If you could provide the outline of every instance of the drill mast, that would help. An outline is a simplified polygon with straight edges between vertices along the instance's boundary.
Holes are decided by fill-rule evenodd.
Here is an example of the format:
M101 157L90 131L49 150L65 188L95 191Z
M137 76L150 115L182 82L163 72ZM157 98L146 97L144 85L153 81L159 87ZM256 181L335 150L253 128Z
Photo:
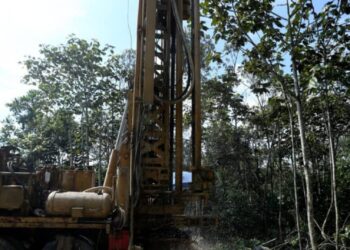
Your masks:
M187 202L196 202L203 205L203 200L207 199L207 192L203 192L203 185L208 173L201 168L201 120L200 79L200 33L199 0L139 0L136 65L134 85L129 98L129 111L128 115L130 144L130 159L129 163L130 179L130 222L131 242L139 235L143 235L154 227L160 228L167 223L176 224L176 219L183 215ZM191 119L191 156L192 186L191 191L184 192L182 185L183 162L184 150L183 143L184 117L183 104L187 99L192 104ZM186 22L191 23L191 32L190 39L187 38L183 28ZM175 181L175 188L173 191L173 177Z

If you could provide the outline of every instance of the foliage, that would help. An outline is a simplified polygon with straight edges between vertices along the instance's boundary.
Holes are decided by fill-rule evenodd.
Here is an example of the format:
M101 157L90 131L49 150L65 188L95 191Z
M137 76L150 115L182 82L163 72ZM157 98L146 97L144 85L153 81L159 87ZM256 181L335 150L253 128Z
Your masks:
M226 45L216 55L223 55L219 61L223 61L232 54L237 55L241 69L237 73L236 85L241 84L242 80L249 83L253 95L257 96L260 104L255 107L249 107L242 113L243 117L236 124L228 119L233 110L240 111L241 107L232 105L221 96L231 92L226 90L224 94L216 94L216 112L206 106L207 98L204 99L205 114L208 114L205 133L206 159L216 166L218 177L224 167L224 176L229 180L225 186L217 186L216 199L223 199L217 203L224 208L222 227L223 232L232 229L226 225L235 225L236 221L249 229L231 233L244 238L251 238L249 225L249 220L256 221L255 225L261 225L262 221L254 216L257 208L262 217L271 222L267 230L257 230L256 234L264 232L259 238L267 238L274 235L282 242L295 227L293 220L294 215L292 188L292 149L296 152L297 174L297 187L301 224L305 225L306 218L305 191L305 184L300 178L303 174L300 167L304 167L302 149L305 149L306 164L311 165L312 195L315 201L315 219L320 225L325 220L326 225L324 235L328 235L327 242L333 237L335 219L332 211L331 219L325 219L329 205L333 196L331 190L330 152L330 137L335 143L335 156L338 160L337 179L340 186L336 191L339 195L340 224L346 220L347 203L344 199L347 192L343 182L347 183L343 162L339 163L339 159L345 159L345 165L350 164L346 157L338 155L345 149L343 142L348 140L349 90L349 3L345 1L326 1L322 9L316 11L315 5L320 6L320 2L308 0L279 2L271 0L229 1L214 1L204 0L202 4L203 14L209 17L213 31L213 39ZM247 204L247 185L244 183L255 184L254 191L258 195L253 197L253 204L265 204L260 207L252 207ZM290 140L291 132L297 135L302 126L305 132L306 144L295 136L293 149ZM227 85L216 80L208 82L210 92L218 83L222 89ZM240 201L249 212L235 209L234 201ZM229 190L236 195L231 200L224 190ZM296 124L297 116L299 121L299 129L294 125L291 130L290 121ZM224 64L232 68L236 71L236 64ZM321 234L315 240L321 243ZM222 205L227 202L231 205Z
M211 201L213 213L218 216L219 224L212 230L208 230L208 240L220 249L241 249L254 246L270 239L277 239L270 245L277 244L288 249L309 248L307 216L309 211L305 201L308 197L303 169L310 166L311 188L311 197L314 201L314 218L322 232L317 231L316 244L334 244L336 240L336 218L333 206L334 194L338 196L340 223L340 240L343 247L349 247L349 227L350 141L350 114L349 83L350 65L349 2L332 0L325 2L322 8L314 8L319 1L305 0L288 0L284 2L271 0L224 0L216 1L204 0L201 4L204 15L210 17L209 22L203 22L202 53L203 158L203 165L211 166L217 177ZM23 81L37 87L8 105L12 113L4 122L0 140L24 149L32 166L38 161L47 163L72 165L79 163L87 167L91 163L104 163L114 142L121 113L126 86L131 85L133 77L134 54L132 50L116 56L111 46L102 46L96 41L90 42L71 36L65 44L58 46L41 45L39 58L28 57L23 63L28 72ZM237 87L248 83L250 90L250 98L255 97L259 102L255 105L248 105L241 94L237 92ZM334 146L337 188L333 191L331 146ZM186 146L185 159L189 161L187 151L191 150ZM304 130L305 144L303 140L300 130ZM206 26L211 21L211 32ZM184 109L189 108L185 102Z
M27 71L23 79L23 83L36 86L25 95L8 104L12 115L4 121L0 140L4 143L11 144L23 149L32 165L42 163L57 164L71 166L77 165L87 167L98 162L105 164L116 137L120 117L124 106L125 92L133 77L134 51L126 51L120 55L115 54L113 47L108 45L102 46L97 40L87 41L71 35L66 43L58 46L40 45L40 57L27 57L22 63Z

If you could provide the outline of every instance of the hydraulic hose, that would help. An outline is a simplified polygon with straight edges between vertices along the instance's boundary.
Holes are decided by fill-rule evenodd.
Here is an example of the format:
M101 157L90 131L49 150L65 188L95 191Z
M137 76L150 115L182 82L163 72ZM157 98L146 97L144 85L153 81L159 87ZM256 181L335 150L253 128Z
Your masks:
M194 72L194 68L193 59L191 55L190 51L187 45L185 37L181 19L180 18L177 6L175 0L171 0L172 11L174 16L175 20L179 33L180 36L183 43L188 65L189 66L187 84L185 89L181 95L176 98L172 100L171 99L167 100L155 95L155 99L161 102L163 102L169 104L175 104L181 102L182 102L191 94L194 87L194 82L191 76L191 73Z

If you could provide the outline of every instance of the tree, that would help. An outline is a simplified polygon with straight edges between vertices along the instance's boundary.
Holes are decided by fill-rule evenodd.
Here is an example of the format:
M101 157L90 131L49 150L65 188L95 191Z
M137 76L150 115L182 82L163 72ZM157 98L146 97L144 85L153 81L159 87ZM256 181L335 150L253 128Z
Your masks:
M320 60L309 59L318 57L316 39L333 35L335 30L337 35L333 40L338 44L344 43L348 44L349 39L347 33L342 26L347 27L346 15L348 10L348 4L338 1L328 1L320 13L315 13L312 0L288 1L281 5L277 5L274 1L267 0L261 1L256 0L248 1L233 0L235 1L206 1L202 4L205 14L211 18L214 29L214 37L216 41L223 40L230 44L224 47L230 51L237 51L244 57L242 62L245 72L254 75L258 80L258 86L262 86L274 93L283 92L287 101L292 99L295 104L298 122L300 148L302 157L302 164L304 171L307 203L307 213L310 242L312 249L317 249L317 238L315 234L313 194L313 171L316 166L312 165L312 160L310 156L311 149L308 144L307 139L308 132L305 120L305 105L307 101L307 95L310 88L309 84L312 73L307 68L318 65ZM336 61L347 61L347 45L344 45L333 61L342 72L346 72L347 64L337 64ZM321 28L325 33L320 32L320 24L328 24ZM333 27L326 31L325 27ZM292 86L288 80L292 78Z
M87 41L71 35L65 43L58 46L46 45L40 45L40 57L27 57L22 63L27 71L23 79L24 84L34 85L35 89L9 104L12 118L8 120L7 127L11 125L10 121L15 121L19 125L11 135L3 129L2 138L4 142L15 144L26 151L32 158L35 152L35 159L48 163L60 164L64 162L71 166L77 164L86 167L94 163L108 160L108 155L115 142L119 122L124 106L127 88L133 76L134 51L130 50L120 55L115 54L112 46L107 45L101 46L97 40ZM45 161L44 158L51 158Z

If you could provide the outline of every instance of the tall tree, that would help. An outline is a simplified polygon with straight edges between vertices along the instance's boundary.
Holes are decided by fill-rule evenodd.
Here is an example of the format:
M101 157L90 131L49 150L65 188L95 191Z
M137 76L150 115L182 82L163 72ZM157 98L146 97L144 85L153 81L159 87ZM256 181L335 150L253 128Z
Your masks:
M40 57L27 57L22 63L27 71L23 79L23 83L36 86L33 90L9 104L13 119L21 126L12 135L12 143L16 138L16 144L32 153L34 149L49 150L53 154L61 156L51 162L60 163L60 157L68 158L71 165L75 162L82 166L87 167L93 163L106 159L115 141L120 117L124 108L126 93L133 75L134 54L132 50L126 51L122 54L115 54L113 47L108 45L102 46L97 40L87 41L71 35L65 43L58 46L46 45L40 45ZM10 143L10 135L3 134L3 141ZM27 145L23 140L30 135L36 139L26 139L32 146ZM100 151L100 157L97 156L98 147ZM46 151L41 154L48 155ZM32 144L37 141L37 146Z
M329 1L319 13L314 14L313 4L311 0L292 1L286 0L285 3L269 0L260 1L256 0L248 1L233 0L229 1L208 1L202 4L205 14L211 18L214 29L214 36L216 40L223 40L231 45L225 48L240 52L243 58L242 62L245 71L258 77L260 84L274 89L278 86L286 92L288 96L292 97L296 107L297 113L301 152L303 165L306 189L308 226L311 248L317 249L317 238L315 234L313 194L312 190L313 186L313 166L310 157L310 150L307 140L307 127L305 123L305 110L306 98L309 88L310 71L304 70L306 65L317 65L319 61L310 60L307 52L316 48L315 38L320 37L319 30L312 24L319 22L322 17L333 16L338 13L339 20L347 20L343 9L348 10L348 4L337 1ZM337 41L343 41L346 36L344 30L340 29L344 35ZM332 22L332 26L341 27L340 23ZM289 83L289 78L293 79L293 87ZM344 64L341 70L346 71L346 67ZM328 21L333 20L328 17ZM271 85L268 83L276 83Z

